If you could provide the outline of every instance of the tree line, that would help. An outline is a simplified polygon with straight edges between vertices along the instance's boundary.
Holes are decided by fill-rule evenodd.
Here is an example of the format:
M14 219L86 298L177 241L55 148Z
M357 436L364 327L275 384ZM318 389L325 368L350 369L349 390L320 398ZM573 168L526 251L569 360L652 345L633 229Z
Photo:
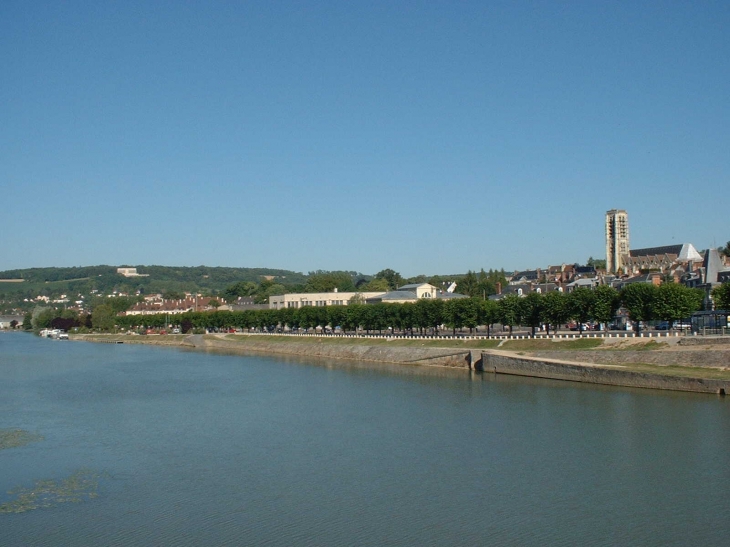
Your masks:
M101 317L95 309L91 316L91 325L102 330L146 328L164 328L172 323L180 326L182 332L209 329L258 329L269 332L284 328L305 329L320 327L340 328L344 332L364 331L368 333L384 331L390 329L411 334L431 332L436 333L445 328L454 332L458 329L474 329L480 326L486 327L488 336L494 324L500 324L511 331L516 326L529 327L534 337L536 329L543 327L550 333L571 321L577 322L577 328L582 332L584 324L591 322L607 324L615 320L618 309L623 308L638 331L643 321L662 320L672 323L686 318L703 307L704 291L670 283L658 286L642 283L626 285L621 292L604 284L592 289L578 288L569 293L554 291L544 294L535 292L524 296L508 295L498 301L475 297L446 299L422 299L414 303L394 304L370 304L352 303L346 306L311 306L273 310L261 310L193 312L172 316L166 314L117 316L111 314L109 308L101 308Z
M623 308L638 331L642 322L660 320L672 323L686 318L703 307L704 291L670 283L657 286L637 282L626 286L620 291L604 284L593 289L578 288L570 293L555 291L544 294L534 292L523 297L512 294L496 301L477 297L445 299L422 299L414 303L391 304L387 303L372 304L352 303L346 306L312 306L274 310L191 312L172 316L163 313L152 315L116 315L125 304L108 298L97 306L90 315L75 317L67 310L60 314L47 307L33 319L32 328L75 328L109 331L116 329L165 328L172 323L180 326L182 333L210 329L258 329L268 331L284 328L307 329L318 327L338 327L343 331L383 332L389 328L405 333L438 333L440 329L474 329L480 326L486 327L488 336L494 324L500 324L511 331L516 326L529 327L534 337L536 329L544 326L548 334L573 320L582 333L584 324L591 322L607 324L614 320L619 309ZM717 308L730 308L730 282L712 292ZM66 321L66 327L60 327L60 319Z

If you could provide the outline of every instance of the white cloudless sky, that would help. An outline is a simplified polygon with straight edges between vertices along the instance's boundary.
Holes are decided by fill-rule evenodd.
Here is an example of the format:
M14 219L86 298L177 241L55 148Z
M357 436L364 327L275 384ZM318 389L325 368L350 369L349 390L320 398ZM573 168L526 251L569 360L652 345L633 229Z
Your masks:
M632 248L691 242L700 249L730 241L730 37L730 2L392 2L136 2L31 2L6 0L0 4L0 197L3 214L0 269L101 264L269 267L300 271L344 269L372 273L390 267L406 276L495 268L524 269L605 257L604 213L614 207L628 210Z

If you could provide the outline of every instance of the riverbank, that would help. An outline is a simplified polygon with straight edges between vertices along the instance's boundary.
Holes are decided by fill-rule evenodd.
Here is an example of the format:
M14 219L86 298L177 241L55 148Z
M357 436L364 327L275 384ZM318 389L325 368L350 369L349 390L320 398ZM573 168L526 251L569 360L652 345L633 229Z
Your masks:
M131 336L127 335L71 335L71 339L97 342L189 347L193 349L245 353L276 354L400 364L414 366L434 366L482 370L489 372L622 386L713 393L730 393L730 347L723 340L703 345L695 342L691 345L641 340L608 342L598 339L580 339L555 342L550 340L526 340L462 339L435 340L390 338L357 338L266 336L228 334L201 335Z

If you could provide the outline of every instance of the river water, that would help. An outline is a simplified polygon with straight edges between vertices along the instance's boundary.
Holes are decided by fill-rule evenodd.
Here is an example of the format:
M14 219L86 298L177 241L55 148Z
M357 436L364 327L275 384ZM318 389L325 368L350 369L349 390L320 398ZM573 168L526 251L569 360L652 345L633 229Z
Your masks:
M23 334L0 334L0 429L23 429L43 439L0 451L0 504L11 508L19 488L32 497L44 478L59 484L80 473L95 477L93 492L72 502L59 495L34 510L0 513L0 545L80 545L282 545L451 545L728 545L730 509L730 400L716 396L606 387L445 370L205 353L172 348L54 341Z

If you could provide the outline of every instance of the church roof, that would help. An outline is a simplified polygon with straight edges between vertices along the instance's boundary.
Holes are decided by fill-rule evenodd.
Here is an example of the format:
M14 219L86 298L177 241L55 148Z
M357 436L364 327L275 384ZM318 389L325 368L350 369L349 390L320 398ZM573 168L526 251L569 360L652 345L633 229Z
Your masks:
M674 245L630 250L629 255L633 257L660 255L670 254L678 256L682 250L683 245Z
M631 249L628 255L633 258L652 256L673 255L677 257L676 260L683 262L694 261L702 261L703 257L691 243L686 243L682 244L638 249Z

